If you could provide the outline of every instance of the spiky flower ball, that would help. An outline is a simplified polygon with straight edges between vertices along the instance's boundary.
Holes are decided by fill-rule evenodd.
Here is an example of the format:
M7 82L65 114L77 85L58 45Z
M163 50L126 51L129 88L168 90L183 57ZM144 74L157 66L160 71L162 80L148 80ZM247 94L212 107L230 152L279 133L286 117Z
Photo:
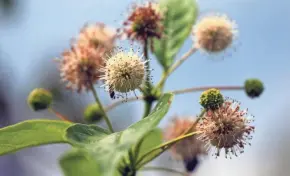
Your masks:
M170 150L173 155L175 159L183 161L188 172L192 172L197 166L199 162L199 156L207 154L206 150L205 150L203 141L202 141L198 139L198 135L196 135L188 138L186 138L175 144L170 148ZM196 131L196 126L197 122L192 117L188 118L182 118L176 117L169 126L165 129L164 134L164 139L167 141L174 139L185 134L191 133Z
M148 61L143 61L141 57L137 54L131 50L131 51L127 52L120 50L113 54L107 59L105 63L105 67L102 70L104 73L101 79L105 81L105 85L108 89L112 91L116 91L120 93L126 93L132 91L139 88L142 83L144 82L146 74L146 68L145 63Z
M103 115L102 110L101 112L100 108L98 104L92 104L88 106L87 106L84 112L84 117L86 122L90 123L94 123L97 122L102 119Z
M218 108L219 108L224 101L223 95L222 95L218 89L213 88L205 91L201 94L199 103L207 110L212 109L210 110L214 110Z
M231 45L237 33L236 24L227 17L228 16L222 15L210 15L203 18L194 26L193 31L193 35L196 47L201 49L209 53L215 53L223 51Z
M143 42L149 39L156 38L161 38L163 30L162 21L162 15L161 11L156 3L149 2L143 5L136 5L134 6L132 11L127 19L124 23L125 28L124 31L127 36L131 39L133 40L137 40Z
M48 90L41 88L35 88L29 95L27 101L28 104L32 110L37 111L47 109L51 104L53 100L53 98L52 94Z
M252 138L251 134L254 132L255 127L251 125L252 119L248 119L247 110L240 110L240 105L238 102L228 99L218 109L213 111L211 110L207 111L203 118L199 122L197 126L198 131L202 132L200 138L207 143L208 147L215 150L216 157L220 155L221 150L224 149L225 151L226 157L233 155L237 156L238 152L243 154L243 150L246 144L250 144L249 142Z
M76 41L76 45L84 47L84 46L88 46L104 51L104 50L108 51L112 50L114 46L114 42L117 36L116 34L117 34L115 29L109 27L102 23L97 23L95 24L89 24L91 25L86 24L81 30L81 31Z
M90 47L80 47L73 46L70 51L65 51L62 55L62 59L60 59L60 65L61 77L63 81L68 83L67 88L75 90L80 93L81 91L90 89L92 84L96 83L99 79L101 75L100 68L104 65L103 52L99 51L94 48Z
M260 96L263 93L264 89L263 83L258 79L249 79L245 81L244 85L245 91L248 96L252 98L256 98Z

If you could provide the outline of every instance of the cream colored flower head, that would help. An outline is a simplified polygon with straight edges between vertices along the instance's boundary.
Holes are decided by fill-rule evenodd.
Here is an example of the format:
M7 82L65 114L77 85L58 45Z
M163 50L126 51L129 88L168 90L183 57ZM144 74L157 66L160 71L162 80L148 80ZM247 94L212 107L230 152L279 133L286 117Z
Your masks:
M144 81L147 73L147 69L145 65L146 61L143 61L142 57L141 57L136 53L132 51L132 50L128 52L120 50L112 54L107 59L105 63L105 67L102 70L104 73L101 79L105 81L105 86L111 90L116 91L120 93L126 93L132 91L139 88Z
M237 28L236 24L232 21L225 15L209 15L207 16L202 18L193 28L193 38L196 47L208 53L215 53L223 51L229 47L230 46L237 35Z

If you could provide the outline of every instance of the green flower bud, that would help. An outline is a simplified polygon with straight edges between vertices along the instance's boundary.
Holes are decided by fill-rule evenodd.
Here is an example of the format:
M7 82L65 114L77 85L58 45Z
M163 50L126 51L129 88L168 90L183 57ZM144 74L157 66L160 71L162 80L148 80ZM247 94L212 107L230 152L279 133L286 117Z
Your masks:
M245 91L247 95L251 98L255 98L260 96L264 90L264 87L262 82L258 79L247 79L244 84Z
M27 101L28 104L32 110L37 111L46 109L51 105L53 98L52 94L49 91L42 88L35 88L29 95Z
M212 109L210 110L214 110L220 107L220 106L224 101L223 95L221 94L219 90L213 88L205 91L201 94L199 103L207 110Z
M103 113L102 113L98 104L92 104L87 106L84 112L84 117L86 122L90 123L94 123L100 121L102 119L103 115Z

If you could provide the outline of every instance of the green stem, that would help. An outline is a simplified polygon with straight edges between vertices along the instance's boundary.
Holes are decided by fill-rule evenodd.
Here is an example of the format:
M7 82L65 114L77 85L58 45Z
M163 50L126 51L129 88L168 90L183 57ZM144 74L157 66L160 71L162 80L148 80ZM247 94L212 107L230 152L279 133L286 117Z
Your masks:
M186 60L194 53L198 50L194 47L193 47L187 52L178 60L166 71L163 74L161 79L157 85L157 89L158 88L162 89L164 86L165 82L170 75Z
M149 73L150 68L150 64L148 54L148 40L145 40L144 42L144 46L143 50L146 63L145 62L145 66ZM150 78L150 74L148 73L146 76L146 91L149 92L148 90L152 89L151 88Z
M187 176L187 174L173 169L160 167L150 166L148 166L143 168L139 171L148 171L152 170L161 171L172 173L178 174L182 176Z
M224 91L242 90L244 90L244 87L242 86L206 86L202 87L196 87L184 89L176 90L170 92L176 95L187 93L190 93L199 91L203 91L207 90L211 88L215 88ZM106 107L106 111L110 111L111 110L117 106L123 104L123 100L119 100L117 101L116 101ZM141 97L132 97L128 98L126 102L130 102L138 100L143 100L147 98L143 96L139 96Z
M111 123L102 105L102 104L99 99L96 91L92 83L91 86L91 90L95 99L96 102L99 106L101 111L102 111L103 116L108 126L111 133L115 132L114 131Z
M145 99L145 110L144 111L143 118L145 118L150 114L153 103L152 101L146 101Z
M148 96L151 94L152 84L151 86L150 79L150 75L149 72L146 76L145 92L143 89L143 95ZM144 46L143 50L146 63L145 64L147 70L150 70L150 64L148 56L148 40L145 40L144 42ZM150 113L152 106L153 102L145 98L144 100L145 106L144 115L143 113L143 118L147 117Z
M200 131L196 131L178 137L174 139L164 143L152 149L148 152L143 155L137 162L136 164L137 168L141 168L144 165L160 155L169 148L176 143L179 142L179 141L192 136L197 134L201 133ZM146 157L152 155L154 152L155 154L153 155L155 156L148 159L146 159Z
M194 92L199 91L204 91L209 89L214 88L221 90L244 90L244 87L242 86L204 86L202 87L196 87L184 89L179 90L171 91L171 93L176 94L181 94Z

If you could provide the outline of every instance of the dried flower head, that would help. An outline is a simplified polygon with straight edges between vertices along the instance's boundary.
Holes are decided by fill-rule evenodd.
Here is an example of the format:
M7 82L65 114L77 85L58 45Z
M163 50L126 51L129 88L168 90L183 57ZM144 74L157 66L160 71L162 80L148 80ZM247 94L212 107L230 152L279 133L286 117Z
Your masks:
M79 93L83 90L88 91L91 87L92 84L96 83L100 78L101 74L100 69L104 63L103 56L103 52L97 48L76 46L73 46L70 51L65 51L62 55L62 59L60 59L60 65L61 77L63 81L68 83L66 88L72 89L76 89Z
M121 93L126 93L132 91L139 88L141 84L145 81L145 77L147 72L147 69L145 63L149 61L143 61L141 57L136 53L132 50L128 52L120 50L116 52L111 54L107 59L105 63L105 67L101 69L103 73L104 72L101 79L105 81L105 85L104 86L111 91L115 91Z
M228 99L218 109L213 111L211 110L207 111L203 118L199 122L197 126L198 131L202 131L201 139L207 143L208 149L214 148L216 157L220 156L220 152L223 148L225 151L226 157L233 155L237 156L237 152L243 153L243 150L246 144L250 144L249 141L252 137L251 135L254 131L254 126L251 126L252 119L248 119L247 110L240 110L240 104L236 101Z
M76 41L76 45L79 46L86 47L84 46L89 46L95 48L104 50L109 51L113 49L115 40L117 36L116 34L117 34L115 29L109 27L102 23L95 23L97 24L93 24L89 25L87 24L82 28L80 33Z
M196 166L198 163L198 158L199 156L207 154L206 150L205 150L203 141L199 140L198 137L200 135L196 135L186 138L175 144L170 148L170 150L176 160L183 160L185 164L188 171L193 171ZM176 117L170 125L165 129L164 134L164 139L167 141L174 139L185 134L191 133L196 131L196 126L197 122L192 117L188 118L180 118Z
M211 15L201 19L194 27L193 32L193 36L196 43L195 42L196 47L201 49L209 53L215 53L223 51L231 45L237 33L236 24L227 17L228 16L222 15Z
M147 3L143 5L139 5L135 4L132 11L127 19L124 23L124 27L125 27L124 31L126 35L127 36L131 39L133 40L137 40L143 42L147 40L147 39L156 38L161 38L162 33L163 31L163 27L161 22L162 18L162 14L158 4L150 2Z

